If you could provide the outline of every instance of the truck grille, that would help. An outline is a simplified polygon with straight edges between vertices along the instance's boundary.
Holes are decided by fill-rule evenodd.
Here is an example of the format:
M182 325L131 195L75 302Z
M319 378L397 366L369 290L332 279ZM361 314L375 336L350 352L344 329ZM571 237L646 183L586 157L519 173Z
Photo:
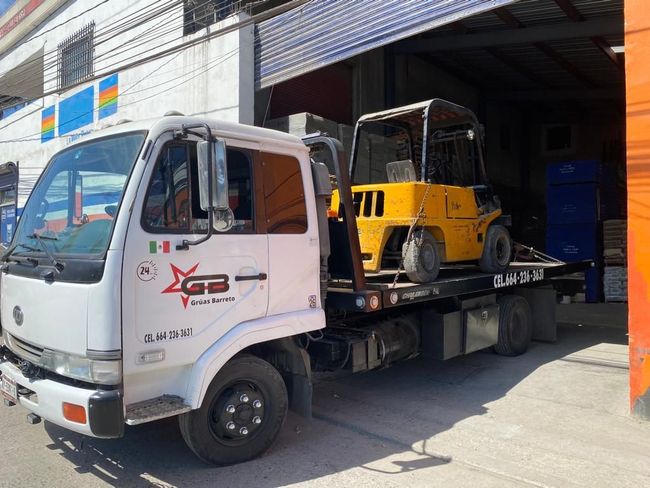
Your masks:
M356 217L380 217L384 215L384 191L361 191L353 193L353 202ZM338 214L342 216L342 208Z
M43 348L30 343L24 340L7 333L6 336L6 344L9 349L17 355L32 362L38 363L43 353Z

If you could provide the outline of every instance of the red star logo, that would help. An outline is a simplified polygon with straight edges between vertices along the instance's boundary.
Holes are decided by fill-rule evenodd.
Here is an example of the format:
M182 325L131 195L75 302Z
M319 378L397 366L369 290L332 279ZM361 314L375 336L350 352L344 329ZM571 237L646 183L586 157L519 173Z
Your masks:
M182 280L190 276L195 272L199 265L199 263L196 264L187 271L185 272L181 270L170 262L170 266L174 277L174 281L168 287L164 289L161 293L181 293L181 299L185 309L186 309L189 300L189 296L185 295L180 287Z

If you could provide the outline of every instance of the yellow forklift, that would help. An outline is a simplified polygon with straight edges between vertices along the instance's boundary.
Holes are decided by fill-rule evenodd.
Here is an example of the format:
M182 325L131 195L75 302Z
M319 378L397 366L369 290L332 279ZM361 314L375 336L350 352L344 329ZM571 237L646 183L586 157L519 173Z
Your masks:
M362 116L355 127L350 170L353 182L352 191L365 273L376 273L389 270L403 270L412 282L425 283L436 280L442 263L478 262L482 272L501 273L507 269L512 257L512 241L506 226L511 224L509 217L502 215L500 202L487 182L481 128L474 113L467 108L441 99L435 99ZM335 191L332 201L332 209L338 210L338 196Z

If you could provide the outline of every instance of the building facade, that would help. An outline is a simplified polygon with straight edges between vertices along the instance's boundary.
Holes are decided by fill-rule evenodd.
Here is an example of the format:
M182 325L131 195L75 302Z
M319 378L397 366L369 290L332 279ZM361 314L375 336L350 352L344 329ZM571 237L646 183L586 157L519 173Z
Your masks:
M169 1L151 0L95 0L91 2L51 0L19 0L8 6L0 22L0 108L0 225L3 243L10 241L15 220L49 158L58 150L85 134L124 119L138 120L161 116L170 110L189 115L201 115L246 123L253 123L253 28L238 2ZM192 44L195 39L217 33L211 40Z

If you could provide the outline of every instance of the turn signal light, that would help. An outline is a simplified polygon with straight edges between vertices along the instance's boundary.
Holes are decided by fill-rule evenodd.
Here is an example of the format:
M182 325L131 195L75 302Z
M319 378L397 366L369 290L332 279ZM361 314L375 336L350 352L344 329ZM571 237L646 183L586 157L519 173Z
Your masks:
M63 412L64 418L72 422L83 424L85 424L87 419L86 415L86 411L84 407L79 405L63 402Z

